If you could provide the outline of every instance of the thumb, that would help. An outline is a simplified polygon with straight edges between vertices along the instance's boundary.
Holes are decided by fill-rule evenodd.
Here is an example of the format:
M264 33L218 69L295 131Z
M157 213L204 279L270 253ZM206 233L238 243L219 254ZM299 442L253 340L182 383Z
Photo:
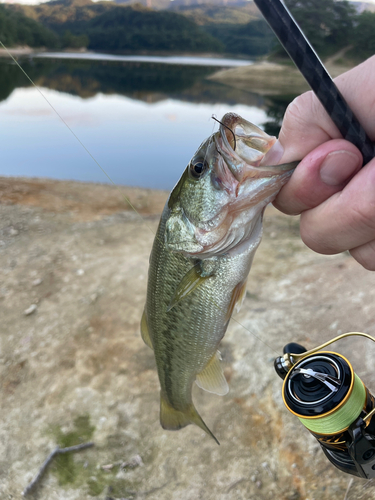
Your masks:
M330 118L325 110L311 90L295 98L289 105L285 113L277 143L271 149L264 158L263 163L268 164L286 163L297 160L301 160L310 152L322 144L332 139L337 139L342 137L339 131Z
M280 211L292 215L298 214L315 207L322 203L334 194L342 190L346 184L360 168L362 164L362 156L358 149L352 144L342 139L335 139L322 144L306 155L298 165L290 180L282 189L273 203Z
M311 91L298 96L287 108L283 121L279 137L279 141L268 154L266 161L271 165L279 162L284 163L296 160L300 160L319 145L331 139L341 138L341 134L315 95ZM347 72L340 75L334 81L354 113L366 131L370 138L375 139L374 117L375 109L374 89L375 83L375 56L372 57Z

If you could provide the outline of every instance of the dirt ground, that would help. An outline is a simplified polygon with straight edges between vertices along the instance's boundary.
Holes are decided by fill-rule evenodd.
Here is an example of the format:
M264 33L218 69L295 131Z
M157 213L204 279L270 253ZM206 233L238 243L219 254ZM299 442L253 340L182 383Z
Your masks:
M164 431L159 424L159 389L153 354L140 338L139 324L145 300L148 259L159 215L168 193L148 190L49 180L0 178L0 407L0 499L17 499L53 448L94 441L95 447L78 453L57 457L30 498L45 500L118 499L179 500L268 500L274 497L281 500L375 499L375 484L343 474L330 465L314 439L282 405L281 382L273 370L273 359L292 340L311 348L339 333L357 330L375 335L374 308L374 273L365 271L346 254L331 257L318 255L305 248L299 237L298 219L282 215L272 208L267 211L264 237L251 271L247 294L242 310L231 322L221 347L230 393L222 398L194 388L194 399L199 412L221 442L220 446L193 425L177 432ZM354 339L342 341L333 347L350 359L355 370L369 388L375 390L374 347L369 341ZM127 206L127 196L143 218Z

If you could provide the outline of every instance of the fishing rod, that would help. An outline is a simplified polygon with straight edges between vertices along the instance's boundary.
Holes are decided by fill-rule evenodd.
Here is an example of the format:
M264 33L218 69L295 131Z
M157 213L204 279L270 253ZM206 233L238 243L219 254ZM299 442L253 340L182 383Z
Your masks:
M344 138L355 145L361 151L363 158L363 165L367 164L375 155L375 146L356 117L339 90L308 40L285 5L279 0L253 0L284 48L318 98L328 114Z
M297 343L288 343L283 350L283 355L276 358L274 364L277 374L284 380L282 392L284 402L288 410L297 417L300 421L318 441L325 455L333 465L343 472L366 479L375 478L375 398L354 371L349 361L341 354L322 350L333 342L349 336L363 336L375 342L374 337L358 332L352 332L340 336L316 348L309 351ZM368 136L335 84L308 40L285 5L279 0L253 0L287 52L318 98L328 114L344 138L354 144L362 152L364 165L375 157L375 145Z

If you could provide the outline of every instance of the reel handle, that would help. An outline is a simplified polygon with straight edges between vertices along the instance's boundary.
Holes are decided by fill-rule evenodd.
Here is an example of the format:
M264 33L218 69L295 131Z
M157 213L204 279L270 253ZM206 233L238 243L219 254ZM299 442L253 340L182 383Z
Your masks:
M292 365L289 366L284 356L280 356L275 359L274 366L276 373L284 380ZM301 354L307 352L306 348L299 344L294 342L291 342L284 346L283 351L283 355L292 353L297 354Z

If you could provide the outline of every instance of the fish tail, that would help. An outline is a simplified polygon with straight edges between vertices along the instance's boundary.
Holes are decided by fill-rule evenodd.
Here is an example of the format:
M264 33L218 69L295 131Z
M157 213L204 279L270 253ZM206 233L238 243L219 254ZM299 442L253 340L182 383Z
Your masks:
M217 439L207 426L195 408L193 404L191 404L183 411L177 410L170 405L162 393L161 392L160 407L160 423L163 428L169 430L178 430L190 424L195 424L203 430L214 439L217 444L221 445Z

